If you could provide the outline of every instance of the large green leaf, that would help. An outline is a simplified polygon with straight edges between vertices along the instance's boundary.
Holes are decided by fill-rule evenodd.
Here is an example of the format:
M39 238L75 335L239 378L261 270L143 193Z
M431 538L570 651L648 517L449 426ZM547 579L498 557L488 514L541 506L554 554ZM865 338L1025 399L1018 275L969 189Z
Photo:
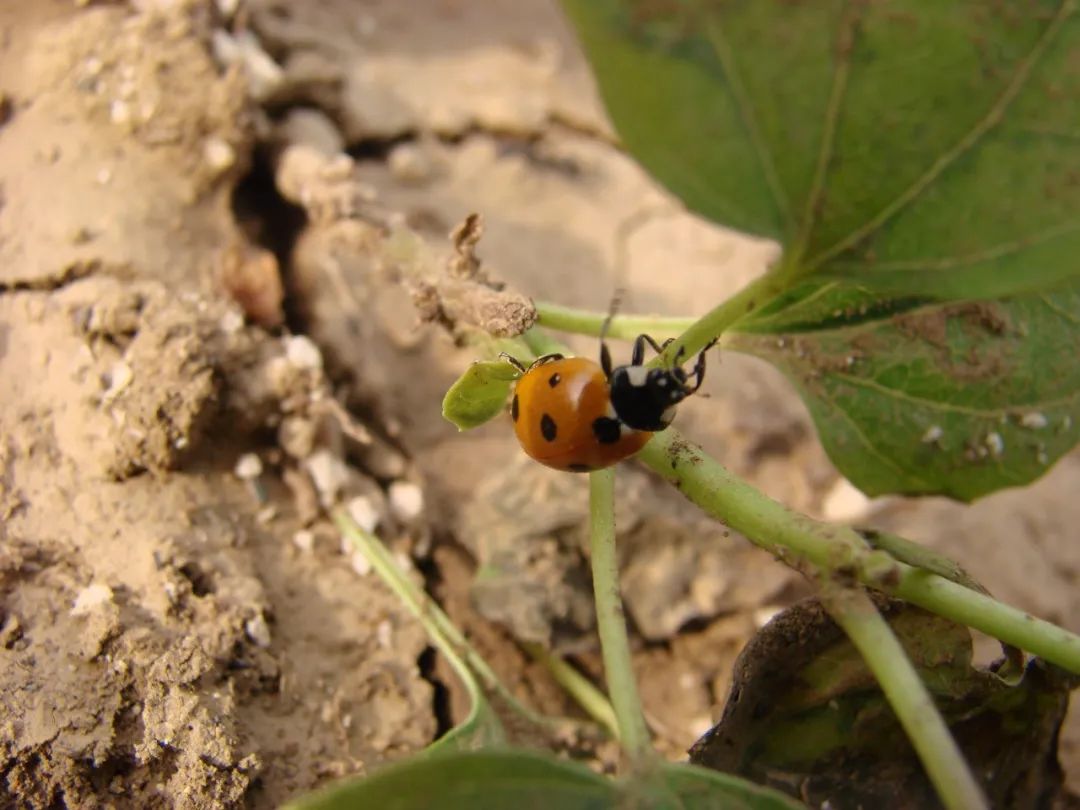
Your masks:
M816 601L807 601L781 613L754 637L737 659L731 690L720 722L691 749L691 761L778 787L805 798L814 806L865 807L912 810L938 806L933 790L905 734L861 656ZM1037 660L1030 663L1020 680L1008 681L972 665L972 638L965 628L901 602L881 600L883 612L927 686L995 808L1019 809L1049 806L1063 779L1057 760L1057 736L1075 680Z
M581 765L534 752L501 749L467 753L447 753L391 765L366 778L347 781L286 805L293 810L432 810L552 810L707 810L795 810L802 806L782 794L735 777L688 766L662 766L647 777L618 782L600 776Z
M916 299L880 299L850 284L828 282L784 308L767 309L740 327L752 331L735 336L730 344L770 360L790 377L807 403L825 447L837 467L864 492L942 493L967 501L1003 487L1028 483L1041 475L1080 439L1080 280L1051 291L1022 295L999 301L923 303Z
M943 299L994 298L1040 289L1080 274L1080 21L1075 0L891 0L887 2L756 0L562 0L582 38L610 114L630 153L692 208L718 222L783 242L790 265L804 275L854 279L878 291Z

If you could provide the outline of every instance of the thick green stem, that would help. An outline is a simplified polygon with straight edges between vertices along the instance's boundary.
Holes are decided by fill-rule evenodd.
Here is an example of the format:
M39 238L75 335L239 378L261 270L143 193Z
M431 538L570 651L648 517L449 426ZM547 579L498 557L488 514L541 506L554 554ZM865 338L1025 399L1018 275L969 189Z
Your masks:
M697 505L775 556L797 564L802 562L831 571L849 571L866 584L1037 655L1072 672L1080 674L1080 637L937 575L900 563L883 551L873 551L854 529L822 523L788 509L738 478L670 428L654 437L637 456Z
M891 628L862 589L845 587L827 581L821 592L823 603L835 621L842 627L872 671L916 751L943 804L950 810L978 810L988 806L982 791L925 686Z
M592 573L597 621L607 684L619 729L620 742L635 769L640 769L653 760L654 754L633 672L625 619L619 586L615 539L614 510L614 470L609 468L590 474L590 536Z

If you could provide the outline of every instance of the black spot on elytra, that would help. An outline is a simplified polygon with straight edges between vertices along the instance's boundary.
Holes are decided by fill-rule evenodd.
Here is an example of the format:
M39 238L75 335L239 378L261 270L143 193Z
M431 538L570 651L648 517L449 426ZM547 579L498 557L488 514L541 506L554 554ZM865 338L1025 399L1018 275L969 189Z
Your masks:
M603 416L594 420L592 424L592 430L598 441L603 444L612 444L619 440L621 433L621 426L619 420Z
M541 416L540 425L541 432L545 440L551 442L555 441L557 434L557 427L555 421L546 413Z
M511 407L511 414L512 420L516 422L519 416L519 401L516 393L513 397Z
M557 373L553 373L548 381L549 386L553 388L557 386L561 380L561 376Z
M568 470L574 472L591 472L593 468L590 465L581 463L572 463L568 465Z

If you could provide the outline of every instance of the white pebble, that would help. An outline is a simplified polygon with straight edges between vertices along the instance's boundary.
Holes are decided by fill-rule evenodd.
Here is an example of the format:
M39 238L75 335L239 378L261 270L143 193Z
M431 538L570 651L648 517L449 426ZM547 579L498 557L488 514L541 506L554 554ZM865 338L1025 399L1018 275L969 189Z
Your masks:
M112 123L121 125L129 123L132 117L130 104L124 100L116 99L110 105L109 115Z
M373 533L379 522L380 515L372 499L366 496L358 496L351 499L347 505L347 510L350 516L360 529L368 533Z
M376 638L378 645L385 649L389 649L392 645L393 639L393 628L390 620L384 618L376 627Z
M850 522L859 520L866 517L871 510L871 500L847 480L840 478L825 497L822 507L823 517L832 522Z
M113 598L113 592L110 587L102 583L93 583L85 588L77 595L70 613L74 616L87 615L99 606L111 602Z
M1029 412L1022 415L1019 423L1026 428L1036 430L1044 428L1048 425L1048 420L1044 413L1038 412Z
M407 481L395 481L388 487L388 495L389 503L392 513L400 520L407 523L416 520L423 511L423 493L420 487L414 483Z
M753 620L756 627L760 629L770 622L773 618L781 612L782 608L775 605L765 605L753 611Z
M123 361L119 361L112 366L109 373L109 381L107 390L103 393L103 402L108 403L114 400L133 381L134 373L131 367Z
M254 617L246 621L244 626L245 632L249 639L259 647L266 648L270 646L271 642L271 635L269 626L261 612Z
M932 425L925 431L920 442L928 444L938 442L943 437L944 433L943 429L937 425Z
M243 480L252 480L258 477L263 472L263 466L260 457L254 453L246 453L239 458L234 468L234 474L239 478Z
M223 172L232 167L236 161L236 152L232 145L219 136L210 136L203 142L203 158L206 164L217 173Z
M328 507L335 502L339 493L348 481L349 475L349 469L342 460L326 448L322 448L312 453L305 461L305 465L316 489L323 506Z
M354 550L350 557L350 563L354 571L361 576L366 576L371 572L372 567L370 562L364 553L358 550Z
M323 362L321 352L316 344L309 338L302 335L289 337L285 341L285 353L288 360L294 367L304 370L317 370L322 368Z
M220 328L223 333L231 335L239 332L244 327L244 318L243 314L236 310L228 310L222 317L220 323Z
M295 546L301 551L309 554L314 548L315 537L313 532L307 529L298 531L293 534L292 540Z

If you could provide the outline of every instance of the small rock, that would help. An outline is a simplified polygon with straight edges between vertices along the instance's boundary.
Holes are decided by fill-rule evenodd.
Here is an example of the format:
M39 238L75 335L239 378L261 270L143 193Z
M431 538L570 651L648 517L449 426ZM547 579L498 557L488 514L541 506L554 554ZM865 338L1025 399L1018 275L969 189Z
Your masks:
M1029 412L1022 415L1020 422L1022 426L1029 429L1038 430L1047 427L1048 423L1047 417L1042 412Z
M234 474L239 478L243 480L253 480L263 473L263 468L262 461L256 453L248 453L242 455L238 460L234 468Z
M113 592L110 587L102 583L93 583L85 588L77 595L70 612L72 616L81 616L90 614L100 606L111 603L113 599Z
M305 461L305 465L319 495L320 501L324 507L329 507L336 501L338 496L349 480L349 471L344 462L330 451L324 448L313 452Z
M364 553L358 550L353 550L350 556L350 562L351 566L358 575L362 576L366 576L371 572L372 567L370 562Z
M347 505L347 510L350 516L360 529L368 533L374 532L380 520L380 514L372 499L366 496L358 496L351 499Z
M424 504L423 493L420 487L414 483L407 481L395 481L389 486L388 491L389 506L394 516L404 523L414 522L422 513Z
M871 511L871 500L846 479L840 478L825 497L822 506L822 516L829 521L846 523L860 520L866 517Z
M305 529L295 532L292 537L292 543L302 552L309 553L314 549L315 536L313 532Z
M246 621L244 627L245 633L250 640L258 646L265 649L271 645L271 634L269 626L263 614L259 612L252 618Z
M322 368L323 360L321 352L316 344L309 338L303 335L298 335L285 338L285 351L287 359L296 367L303 370L315 371Z
M237 156L234 147L226 140L218 136L210 136L203 142L203 158L205 163L217 174L223 173L235 165Z
M332 119L320 110L307 108L297 108L290 111L278 129L282 139L291 144L300 144L314 149L328 157L342 153L345 149L345 141Z

